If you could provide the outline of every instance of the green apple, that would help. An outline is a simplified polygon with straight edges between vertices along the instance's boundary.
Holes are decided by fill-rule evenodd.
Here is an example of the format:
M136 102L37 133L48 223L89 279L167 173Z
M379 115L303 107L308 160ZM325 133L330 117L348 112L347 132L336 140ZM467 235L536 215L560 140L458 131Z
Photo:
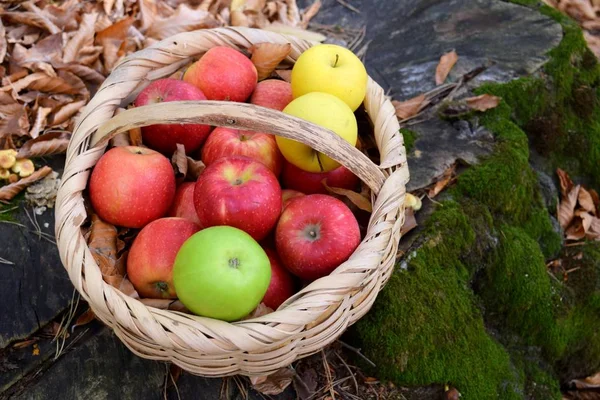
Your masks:
M173 281L180 301L192 312L198 315L228 321L237 320L247 315L258 306L269 286L271 277L271 267L269 258L263 249L250 235L239 229L228 226L215 226L199 231L184 242L176 256L173 269Z

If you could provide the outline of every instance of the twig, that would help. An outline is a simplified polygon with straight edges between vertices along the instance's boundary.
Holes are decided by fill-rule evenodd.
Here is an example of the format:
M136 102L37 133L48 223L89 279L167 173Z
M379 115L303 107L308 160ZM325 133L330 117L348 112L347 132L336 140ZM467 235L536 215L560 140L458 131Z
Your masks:
M20 207L17 206L3 210L0 211L0 214L3 214L8 212L13 211L19 208Z
M329 388L330 394L333 400L335 400L335 394L333 389L331 372L329 368L329 363L328 365L327 357L323 349L321 350L322 356L323 364Z
M568 247L581 246L586 244L585 240L584 242L579 242L569 243L565 244L565 247Z
M0 264L13 265L14 265L14 262L11 261L3 258L1 256L0 258Z
M343 6L356 13L361 14L361 11L357 8L355 7L343 0L336 0L339 4Z
M337 341L345 348L353 352L359 356L364 360L370 365L373 367L376 367L376 364L373 362L363 354L361 353L360 349L351 346L340 340Z
M359 390L357 381L354 375L354 374L348 365L342 357L337 352L335 353L338 358L343 364L346 368L350 374L352 378L355 388L356 393L357 395L359 394Z

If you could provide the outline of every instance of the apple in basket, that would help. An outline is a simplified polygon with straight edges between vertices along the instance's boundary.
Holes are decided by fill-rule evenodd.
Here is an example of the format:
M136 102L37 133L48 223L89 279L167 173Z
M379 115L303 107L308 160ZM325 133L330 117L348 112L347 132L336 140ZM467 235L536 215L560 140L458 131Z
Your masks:
M184 75L183 80L192 84L199 88L206 96L210 100L220 100L240 102L246 101L250 96L256 87L258 77L256 68L249 58L237 50L228 47L218 46L210 49L196 62L187 69Z
M271 278L269 286L262 300L265 305L275 311L281 304L295 293L295 286L293 277L283 266L276 252L266 247L265 251L270 260L271 272Z
M177 254L182 244L195 233L200 230L199 226L183 218L161 218L150 223L143 228L134 240L129 252L127 260L127 276L140 296L150 298L161 298L176 299L177 295L172 280L172 269Z
M314 194L318 193L327 194L328 192L323 184L323 180L330 187L334 187L352 190L356 189L359 182L358 177L345 167L341 166L329 172L318 173L308 172L301 169L288 162L284 162L283 170L281 179L284 187L302 192L306 194Z
M173 280L179 299L189 310L198 315L229 321L237 320L247 315L258 306L269 286L271 278L271 268L268 256L259 244L248 234L236 228L228 226L218 226L204 229L193 235L181 246L175 260L173 271Z
M358 222L349 208L341 201L331 196L320 194L312 194L294 199L283 211L276 227L275 239L277 251L286 268L295 275L306 280L314 280L329 274L343 262L347 260L360 243L361 237Z
M195 182L182 182L177 188L173 202L169 210L167 215L171 217L178 217L186 219L200 226L201 225L196 212L193 199L194 195Z
M218 159L231 156L245 156L262 163L266 166L277 176L280 174L283 161L283 157L280 152L273 135L266 133L262 133L232 129L221 127L217 127L210 135L202 149L202 154L201 159L206 166L210 166Z
M312 92L293 100L282 112L308 121L331 130L354 147L357 141L357 123L355 115L348 105L338 98L330 94L317 92ZM276 140L279 148L286 160L297 167L310 172L328 172L340 166L338 162L315 150L310 146L294 140L278 136Z
M211 129L210 125L190 124L158 124L141 128L144 144L164 154L171 155L176 149L178 143L184 145L187 154L190 154L198 149L202 144L209 134ZM201 90L191 84L175 79L161 79L153 82L141 91L134 103L136 107L163 102L194 100L206 100L206 97Z
M291 81L294 99L311 92L323 92L331 94L342 100L354 111L359 107L365 98L368 79L367 71L360 59L351 51L341 46L330 44L323 44L314 46L307 50L299 57L292 70Z
M133 146L115 147L103 154L92 171L89 186L90 199L94 210L102 220L115 225L131 228L140 228L152 221L165 215L172 203L176 188L175 178L170 161L165 156L151 149Z
M258 83L250 99L250 103L256 105L274 109L281 111L293 100L292 89L291 84L282 80L272 79L268 79Z
M295 190L289 189L283 189L282 192L282 209L284 209L293 199L304 196L305 194L301 192Z
M276 224L281 211L282 203L281 189L278 180L271 170L261 163L246 157L237 156L219 159L206 168L197 180L194 192L194 202L197 213L202 226L207 227L222 225L229 225L245 231L258 241L266 237Z

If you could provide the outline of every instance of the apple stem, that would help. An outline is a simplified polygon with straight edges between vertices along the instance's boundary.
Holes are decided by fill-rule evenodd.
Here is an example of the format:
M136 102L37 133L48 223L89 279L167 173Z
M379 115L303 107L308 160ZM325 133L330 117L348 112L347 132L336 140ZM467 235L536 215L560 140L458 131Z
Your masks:
M333 68L334 68L336 67L339 60L339 54L336 54L336 59L334 63Z
M318 151L316 156L317 158L317 159L321 172L324 172L324 168L320 159L320 154Z

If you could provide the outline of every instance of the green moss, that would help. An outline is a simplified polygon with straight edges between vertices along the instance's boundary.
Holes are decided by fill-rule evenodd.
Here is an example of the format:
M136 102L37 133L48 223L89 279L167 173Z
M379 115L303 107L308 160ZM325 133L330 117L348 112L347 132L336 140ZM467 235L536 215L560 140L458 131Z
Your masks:
M538 243L545 258L548 259L556 257L562 248L562 237L555 231L554 231L548 210L547 210L540 205L539 207L532 207L527 220L523 225L523 230L533 239Z
M411 152L414 146L415 141L417 140L418 135L419 134L414 131L405 128L401 128L400 131L403 136L404 140L404 143L407 153Z

